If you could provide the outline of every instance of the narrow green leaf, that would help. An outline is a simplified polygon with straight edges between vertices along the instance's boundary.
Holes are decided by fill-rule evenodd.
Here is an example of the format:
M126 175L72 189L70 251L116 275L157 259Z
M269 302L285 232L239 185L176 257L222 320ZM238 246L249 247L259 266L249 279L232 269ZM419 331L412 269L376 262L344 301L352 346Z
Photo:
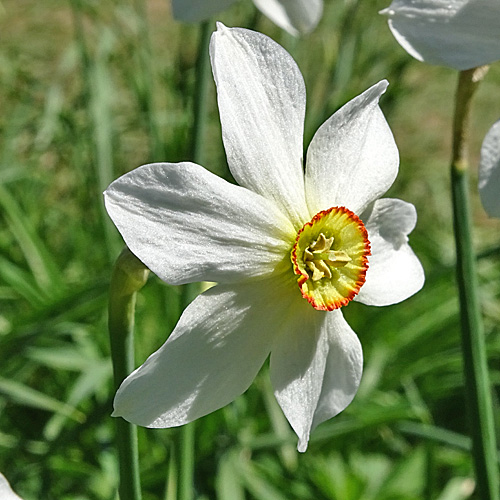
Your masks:
M238 459L235 453L227 453L220 459L216 479L216 484L217 500L245 500L245 495L241 480L237 473L234 466L235 460Z
M10 230L15 237L22 250L28 264L39 287L43 289L50 290L54 293L62 291L62 281L58 267L49 251L32 226L28 215L23 213L19 205L14 198L4 186L0 184L0 208L4 215Z
M0 377L0 392L11 399L18 404L65 415L69 418L82 423L85 419L85 415L70 405L63 403L43 393L18 382Z

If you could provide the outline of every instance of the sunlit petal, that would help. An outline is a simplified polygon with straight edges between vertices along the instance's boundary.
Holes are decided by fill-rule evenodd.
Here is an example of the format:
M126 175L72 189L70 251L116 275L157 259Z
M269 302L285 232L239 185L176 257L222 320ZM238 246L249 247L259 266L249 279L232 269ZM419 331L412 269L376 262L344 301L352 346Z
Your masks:
M307 201L312 214L333 206L344 206L357 213L361 213L367 205L385 193L392 184L398 172L399 158L398 151L391 131L378 105L379 98L385 91L388 85L387 81L381 81L357 97L350 101L340 109L319 128L312 140L307 153L306 182Z
M414 206L401 200L393 199L382 199L376 201L362 216L368 231L372 254L369 258L369 266L366 276L366 281L355 300L369 305L384 306L400 302L406 299L421 289L425 279L422 265L408 244L408 236L414 228L417 218Z
M311 430L319 424L341 412L352 400L358 388L362 371L362 351L358 338L345 321L339 310L330 312L320 312L302 314L293 324L289 324L284 334L279 337L271 355L271 378L277 399L292 427L299 437L298 449L302 452L306 450Z
M276 280L265 280L257 283L238 285L216 285L193 301L185 311L167 342L123 382L115 398L114 414L137 424L149 427L171 427L186 423L222 407L244 392L252 382L270 351L276 336L283 332L283 321L290 322L297 316L295 306L301 306L303 301L291 293L290 283L283 292L283 283Z
M196 281L230 282L240 279L270 274L276 271L295 236L292 225L279 211L272 202L248 190L229 183L199 166L191 163L165 164L147 164L123 176L110 185L105 194L106 208L132 252L162 279L172 284L178 284Z
M304 184L302 160L303 152L303 127L305 108L305 87L300 71L290 55L280 46L264 35L245 29L229 29L219 24L211 43L211 60L216 84L224 144L230 169L238 183L275 202L290 219L296 228L300 228L309 218L304 195Z

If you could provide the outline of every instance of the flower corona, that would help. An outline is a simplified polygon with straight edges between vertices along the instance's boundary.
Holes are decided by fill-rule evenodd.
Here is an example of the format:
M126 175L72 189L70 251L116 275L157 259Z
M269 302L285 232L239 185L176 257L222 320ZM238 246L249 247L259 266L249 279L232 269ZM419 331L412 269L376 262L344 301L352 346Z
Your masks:
M312 220L304 225L298 233L291 255L294 273L298 276L298 284L302 295L315 309L329 311L342 307L352 300L364 283L370 254L370 246L366 229L359 217L345 207L333 207L315 214Z

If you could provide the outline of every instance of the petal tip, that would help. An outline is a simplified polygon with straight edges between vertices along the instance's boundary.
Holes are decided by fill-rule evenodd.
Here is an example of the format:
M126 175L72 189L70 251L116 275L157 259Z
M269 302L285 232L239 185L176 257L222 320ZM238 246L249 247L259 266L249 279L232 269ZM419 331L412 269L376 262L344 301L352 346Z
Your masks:
M297 446L297 450L301 453L303 453L307 450L308 444L308 438L300 438Z
M216 32L219 33L224 33L224 32L229 30L229 28L225 26L222 22L218 21L216 23Z
M387 89L389 85L389 81L386 79L384 79L380 81L374 86L376 87L380 90L380 94L384 94Z

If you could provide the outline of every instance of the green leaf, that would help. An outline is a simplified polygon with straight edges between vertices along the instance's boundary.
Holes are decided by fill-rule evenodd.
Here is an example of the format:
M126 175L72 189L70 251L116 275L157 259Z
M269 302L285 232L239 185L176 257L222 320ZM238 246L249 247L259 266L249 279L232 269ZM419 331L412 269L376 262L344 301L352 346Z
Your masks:
M11 399L18 404L65 415L70 418L78 422L83 422L85 419L85 415L70 405L63 403L45 394L18 382L0 377L0 392Z

